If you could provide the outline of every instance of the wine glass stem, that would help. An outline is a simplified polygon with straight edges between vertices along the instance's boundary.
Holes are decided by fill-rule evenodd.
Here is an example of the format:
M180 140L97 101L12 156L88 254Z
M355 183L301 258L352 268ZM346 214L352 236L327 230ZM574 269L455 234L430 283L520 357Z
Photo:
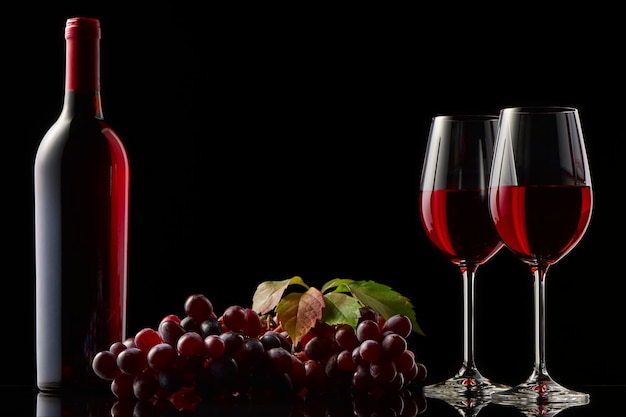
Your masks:
M535 320L535 360L533 376L536 379L547 379L548 375L545 358L545 337L546 333L545 329L546 321L546 287L545 283L548 266L542 265L532 268L534 283L534 298Z
M474 359L474 352L475 302L475 273L477 268L473 266L468 266L462 268L464 301L464 328L463 361L464 372L476 370Z

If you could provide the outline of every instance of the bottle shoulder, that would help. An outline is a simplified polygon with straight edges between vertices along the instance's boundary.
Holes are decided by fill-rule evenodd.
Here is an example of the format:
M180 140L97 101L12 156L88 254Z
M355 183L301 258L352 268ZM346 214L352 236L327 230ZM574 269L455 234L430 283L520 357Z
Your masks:
M67 117L62 115L54 122L41 139L36 154L37 160L48 159L59 159L66 155L83 155L83 156L108 154L112 153L126 155L125 147L121 139L114 129L105 121L97 118Z

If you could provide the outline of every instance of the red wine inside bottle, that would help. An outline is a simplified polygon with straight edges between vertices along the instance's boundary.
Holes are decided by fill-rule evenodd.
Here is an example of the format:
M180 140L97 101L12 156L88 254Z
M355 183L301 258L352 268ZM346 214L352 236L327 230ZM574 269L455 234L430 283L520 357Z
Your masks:
M43 391L90 389L96 386L107 386L94 372L91 366L93 358L98 352L125 338L129 185L129 162L124 145L113 129L104 121L100 96L100 21L92 18L76 17L67 20L65 30L66 62L65 93L63 107L59 117L43 137L36 154L34 165L36 309L36 353L37 387Z

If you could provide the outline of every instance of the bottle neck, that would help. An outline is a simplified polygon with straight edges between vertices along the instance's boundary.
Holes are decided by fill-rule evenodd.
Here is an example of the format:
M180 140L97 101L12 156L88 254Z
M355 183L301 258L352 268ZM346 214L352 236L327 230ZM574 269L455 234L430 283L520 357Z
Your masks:
M78 112L87 113L95 117L102 118L102 109L100 95L100 29L98 20L86 18L76 18L68 20L65 33L66 45L66 56L65 99L64 110L74 113Z

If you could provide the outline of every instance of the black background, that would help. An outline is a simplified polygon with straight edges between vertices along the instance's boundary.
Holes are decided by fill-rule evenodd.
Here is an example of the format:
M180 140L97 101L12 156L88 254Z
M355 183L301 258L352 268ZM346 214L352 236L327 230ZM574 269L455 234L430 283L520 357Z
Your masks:
M21 364L5 383L34 382L34 279L32 165L39 141L61 110L64 84L64 27L66 18L82 14L102 20L101 75L104 116L126 143L131 163L131 194L128 333L156 325L165 314L181 313L186 296L204 292L218 311L233 303L249 306L258 283L298 276L316 288L336 277L375 281L389 285L412 301L425 337L415 335L410 342L420 361L427 365L431 382L450 376L460 368L462 339L461 281L458 271L429 244L421 228L417 208L419 178L431 116L448 113L496 113L507 105L559 104L579 107L594 182L595 204L591 224L581 243L549 272L547 364L554 378L566 385L618 383L626 370L619 338L624 328L624 278L619 269L624 225L619 201L624 132L621 100L624 88L619 27L610 20L617 11L578 11L530 7L512 13L468 7L371 7L354 4L352 8L243 6L197 9L180 3L155 3L138 11L110 3L78 8L60 4L51 10L29 10L6 17L0 32L3 48L3 153L4 217L2 358ZM533 359L532 284L528 269L504 250L479 269L477 284L476 360L484 375L509 385L523 381L530 373Z

